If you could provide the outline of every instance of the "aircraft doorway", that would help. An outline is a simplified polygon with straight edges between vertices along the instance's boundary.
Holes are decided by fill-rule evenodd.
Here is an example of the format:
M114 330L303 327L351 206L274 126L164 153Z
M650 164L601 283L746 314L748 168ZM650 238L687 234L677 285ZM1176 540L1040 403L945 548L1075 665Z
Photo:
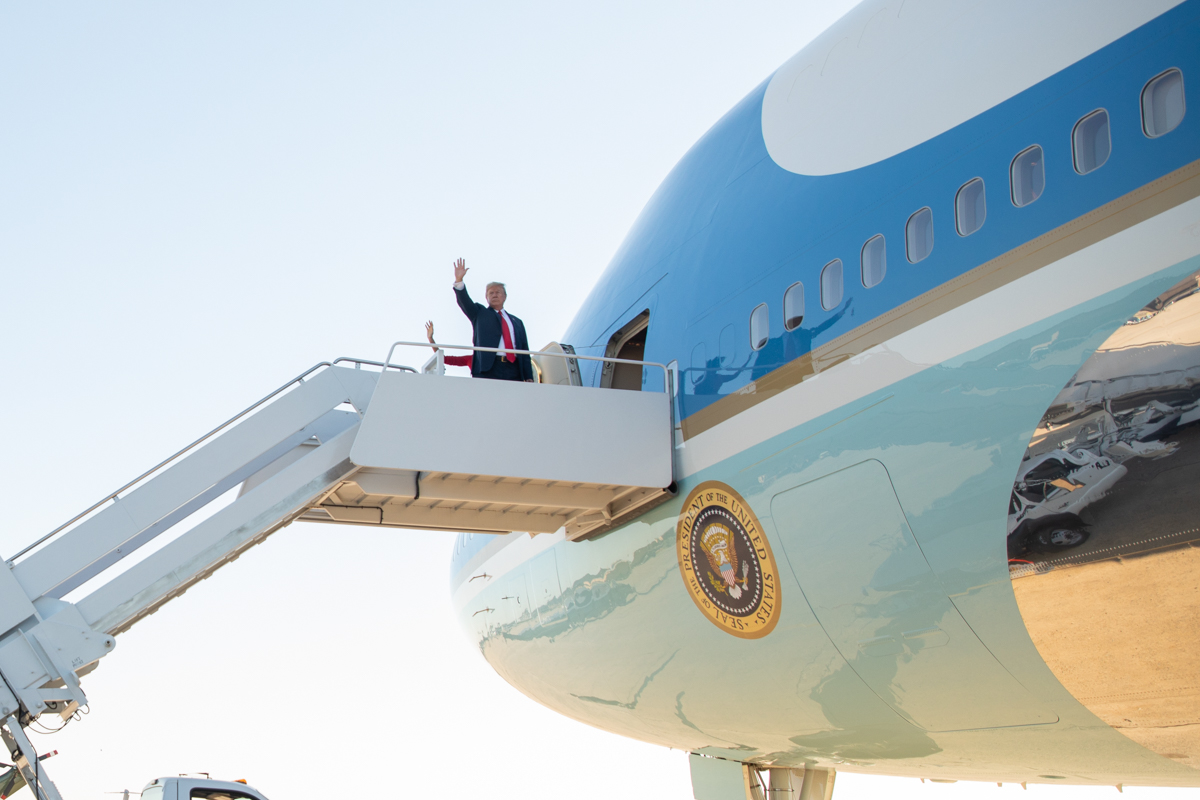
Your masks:
M610 339L605 352L605 356L640 361L644 360L645 348L649 317L649 310L645 310L616 332ZM643 382L643 369L641 365L605 363L601 377L601 387L641 391Z

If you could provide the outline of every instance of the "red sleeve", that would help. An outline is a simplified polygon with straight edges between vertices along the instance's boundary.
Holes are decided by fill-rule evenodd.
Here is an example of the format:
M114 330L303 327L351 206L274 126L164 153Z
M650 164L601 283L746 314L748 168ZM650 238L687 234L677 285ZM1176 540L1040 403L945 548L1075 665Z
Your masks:
M443 358L445 364L451 366L463 366L470 367L472 364L472 355L467 355L457 356L445 355Z

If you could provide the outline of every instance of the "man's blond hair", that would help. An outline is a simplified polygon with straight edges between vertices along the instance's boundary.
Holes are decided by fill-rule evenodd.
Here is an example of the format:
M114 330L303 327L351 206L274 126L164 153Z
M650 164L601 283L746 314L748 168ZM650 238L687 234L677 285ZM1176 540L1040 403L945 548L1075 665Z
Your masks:
M499 287L507 293L505 284L501 282L489 282L485 288L485 292L489 290L493 287Z

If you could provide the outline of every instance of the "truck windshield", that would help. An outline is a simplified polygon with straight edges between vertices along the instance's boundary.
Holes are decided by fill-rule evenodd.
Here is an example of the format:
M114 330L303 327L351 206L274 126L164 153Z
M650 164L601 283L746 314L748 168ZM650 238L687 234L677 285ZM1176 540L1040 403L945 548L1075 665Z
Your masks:
M191 800L265 800L265 798L249 793L234 790L210 788L193 788L190 792L190 796Z

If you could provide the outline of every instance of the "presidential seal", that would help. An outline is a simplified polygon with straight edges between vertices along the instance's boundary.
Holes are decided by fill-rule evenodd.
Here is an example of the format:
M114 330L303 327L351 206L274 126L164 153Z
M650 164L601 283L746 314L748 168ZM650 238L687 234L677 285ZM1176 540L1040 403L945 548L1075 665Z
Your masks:
M677 522L677 554L681 574L689 595L704 615L722 630L742 638L760 638L771 632L777 623L780 611L780 591L778 569L769 544L756 517L744 499L730 487L720 482L710 481L696 486L687 497Z

